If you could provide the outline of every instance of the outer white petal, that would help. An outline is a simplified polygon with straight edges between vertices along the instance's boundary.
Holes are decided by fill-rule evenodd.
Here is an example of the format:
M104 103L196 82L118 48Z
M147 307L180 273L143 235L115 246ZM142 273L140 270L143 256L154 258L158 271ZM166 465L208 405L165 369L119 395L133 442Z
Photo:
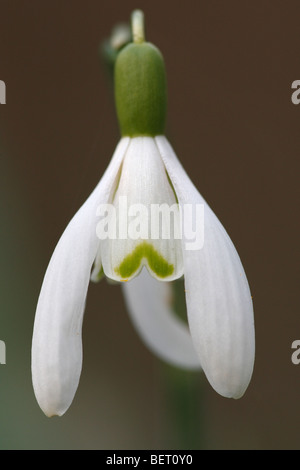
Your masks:
M99 244L96 234L96 209L98 204L107 201L129 143L129 138L124 138L119 143L109 166L100 182L87 200L70 222L57 245L51 259L45 275L38 302L34 326L32 350L32 375L34 389L38 403L47 416L62 415L70 406L77 388L81 371L82 361L82 352L81 329L86 297L91 269Z
M165 137L159 136L156 141L170 178L174 187L180 204L204 204L204 247L197 251L189 251L185 249L185 240L183 240L183 249L187 308L190 328L195 347L199 355L201 364L208 379L217 392L226 397L238 398L243 395L250 381L253 369L255 348L253 310L252 301L246 276L239 257L226 231L194 186L179 162L173 150Z
M142 338L149 348L162 359L174 365L190 369L200 368L200 362L194 348L188 327L178 318L174 314L171 309L172 289L170 283L157 281L144 268L138 276L132 280L126 283L122 283L122 286L128 311L135 327Z

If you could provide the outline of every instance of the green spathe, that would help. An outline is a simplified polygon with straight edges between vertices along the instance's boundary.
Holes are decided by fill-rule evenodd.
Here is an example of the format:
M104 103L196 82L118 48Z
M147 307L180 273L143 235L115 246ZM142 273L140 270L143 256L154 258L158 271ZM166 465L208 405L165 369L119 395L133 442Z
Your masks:
M117 274L121 276L124 280L132 276L139 268L143 259L147 259L149 268L160 278L164 278L171 275L174 270L174 266L166 261L161 254L158 253L150 243L144 241L137 246L133 251L133 252L126 256L122 262L115 270Z
M132 43L126 46L118 55L115 65L115 99L118 119L122 136L136 137L139 136L154 136L164 134L167 102L165 65L163 58L159 50L153 44L146 42L140 43Z

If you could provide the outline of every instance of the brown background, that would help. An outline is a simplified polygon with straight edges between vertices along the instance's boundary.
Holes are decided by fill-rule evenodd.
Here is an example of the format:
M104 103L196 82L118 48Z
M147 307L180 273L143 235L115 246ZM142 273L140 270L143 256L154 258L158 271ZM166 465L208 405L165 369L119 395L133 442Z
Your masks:
M79 388L71 408L63 418L46 419L38 407L32 391L30 372L30 344L36 302L44 272L54 247L67 222L89 194L105 170L119 137L108 81L97 55L98 46L118 21L128 21L132 8L141 7L146 14L146 37L160 47L166 60L169 88L168 135L187 172L227 229L239 252L247 274L254 300L257 348L254 375L246 394L239 402L222 398L202 378L199 393L202 410L198 442L184 445L208 449L299 449L300 387L300 367L291 363L292 341L300 338L299 295L299 181L300 107L291 103L291 83L300 78L299 1L156 1L147 2L84 0L0 0L0 77L7 85L7 103L0 108L1 184L1 258L0 339L7 343L7 365L0 365L0 449L55 448L105 449L174 448L181 446L170 431L177 420L167 411L170 398L160 364L148 351L135 333L127 316L120 290L103 282L90 288L84 325L84 366Z

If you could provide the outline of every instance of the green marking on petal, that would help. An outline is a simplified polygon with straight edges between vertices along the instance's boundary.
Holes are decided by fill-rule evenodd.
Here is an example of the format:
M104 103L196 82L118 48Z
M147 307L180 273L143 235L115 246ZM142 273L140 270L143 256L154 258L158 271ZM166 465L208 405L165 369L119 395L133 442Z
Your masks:
M143 259L147 259L149 267L157 276L161 278L165 278L171 275L174 271L174 265L169 263L154 249L152 245L146 242L143 242L137 246L131 254L127 255L119 266L114 271L124 279L131 277L139 268Z

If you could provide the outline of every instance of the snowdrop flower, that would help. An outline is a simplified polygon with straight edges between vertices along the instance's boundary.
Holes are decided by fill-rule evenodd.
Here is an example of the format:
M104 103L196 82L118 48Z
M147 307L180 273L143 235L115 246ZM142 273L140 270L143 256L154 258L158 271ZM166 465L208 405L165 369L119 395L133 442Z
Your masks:
M46 272L38 302L34 326L32 350L32 372L34 389L38 403L47 416L62 415L70 406L78 386L82 363L82 349L81 330L89 280L98 281L104 276L121 283L129 313L136 328L150 349L169 363L186 368L202 368L213 388L223 396L237 398L243 395L251 378L254 360L254 329L252 301L245 272L235 248L224 228L186 174L164 133L166 102L166 82L163 58L157 48L144 40L143 17L141 12L135 11L132 18L133 42L122 49L115 64L115 94L117 111L122 137L104 175L90 196L70 222L55 249ZM189 328L172 313L170 299L170 282L184 276ZM173 207L172 231L166 236L158 229L152 211L149 219L143 219L141 208ZM204 209L196 230L202 234L194 247L187 227L193 225L196 207ZM113 209L106 221L106 226L113 221L111 233L104 226L102 208ZM128 214L123 214L126 201ZM149 232L148 221L155 233ZM185 207L192 209L184 212ZM179 228L180 236L175 233Z

